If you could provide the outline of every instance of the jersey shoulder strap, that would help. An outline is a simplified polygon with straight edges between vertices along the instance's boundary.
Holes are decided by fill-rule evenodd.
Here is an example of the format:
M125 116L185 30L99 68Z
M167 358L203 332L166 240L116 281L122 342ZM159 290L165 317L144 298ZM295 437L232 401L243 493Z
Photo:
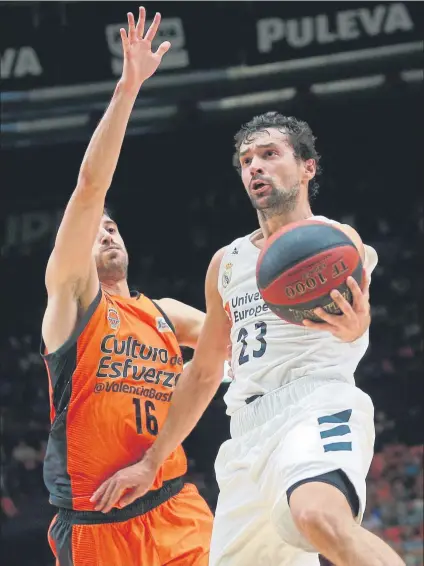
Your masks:
M239 254L241 246L243 242L246 237L251 237L249 236L240 237L235 240L228 245L227 245L223 256L220 265L218 276L218 291L223 299L225 288L228 286L231 275L231 270L233 262L235 257Z

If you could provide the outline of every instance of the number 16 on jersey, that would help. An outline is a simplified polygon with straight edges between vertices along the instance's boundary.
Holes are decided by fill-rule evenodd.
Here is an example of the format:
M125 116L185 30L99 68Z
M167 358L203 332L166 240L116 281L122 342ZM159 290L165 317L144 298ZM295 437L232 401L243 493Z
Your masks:
M143 403L139 398L133 398L133 403L135 411L135 418L137 434L144 434L145 430L152 435L155 436L158 434L159 427L158 426L158 422L154 414L155 410L155 406L153 402L148 400ZM143 421L146 421L144 426Z

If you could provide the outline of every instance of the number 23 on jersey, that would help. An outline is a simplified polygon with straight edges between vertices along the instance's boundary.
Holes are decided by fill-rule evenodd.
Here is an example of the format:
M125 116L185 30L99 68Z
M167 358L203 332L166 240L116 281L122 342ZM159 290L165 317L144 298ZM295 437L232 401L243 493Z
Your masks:
M252 340L250 340L248 345L249 334L246 328L240 328L237 338L237 342L241 342L242 346L238 360L239 365L242 365L250 361L251 357L256 358L260 358L265 354L267 347L267 343L265 338L267 333L267 324L262 321L255 322L255 333Z

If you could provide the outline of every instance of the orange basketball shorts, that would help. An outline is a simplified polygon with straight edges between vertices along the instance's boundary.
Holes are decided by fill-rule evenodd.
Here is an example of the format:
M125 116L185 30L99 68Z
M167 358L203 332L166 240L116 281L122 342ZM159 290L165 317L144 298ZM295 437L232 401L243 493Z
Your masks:
M126 520L120 520L123 516L121 512L128 512L128 508L112 510L115 514L111 522L104 522L98 513L60 510L51 523L48 534L49 543L56 559L56 566L208 566L209 552L213 518L208 506L198 492L194 485L186 484L179 493L149 511ZM110 513L104 516L105 521L109 519Z

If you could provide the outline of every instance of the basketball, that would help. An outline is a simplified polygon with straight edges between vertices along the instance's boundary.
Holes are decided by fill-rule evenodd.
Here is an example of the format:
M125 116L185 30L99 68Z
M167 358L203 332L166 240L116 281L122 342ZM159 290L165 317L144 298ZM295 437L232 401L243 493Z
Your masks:
M352 276L362 287L363 271L362 261L356 246L346 234L334 226L315 220L305 220L287 225L271 236L265 243L257 262L256 273L257 284L263 299L271 310L282 319L295 324L301 324L305 318L318 322L323 322L314 312L314 308L321 307L330 314L341 314L340 310L329 294L336 288L352 305L352 294L346 282L348 276Z

